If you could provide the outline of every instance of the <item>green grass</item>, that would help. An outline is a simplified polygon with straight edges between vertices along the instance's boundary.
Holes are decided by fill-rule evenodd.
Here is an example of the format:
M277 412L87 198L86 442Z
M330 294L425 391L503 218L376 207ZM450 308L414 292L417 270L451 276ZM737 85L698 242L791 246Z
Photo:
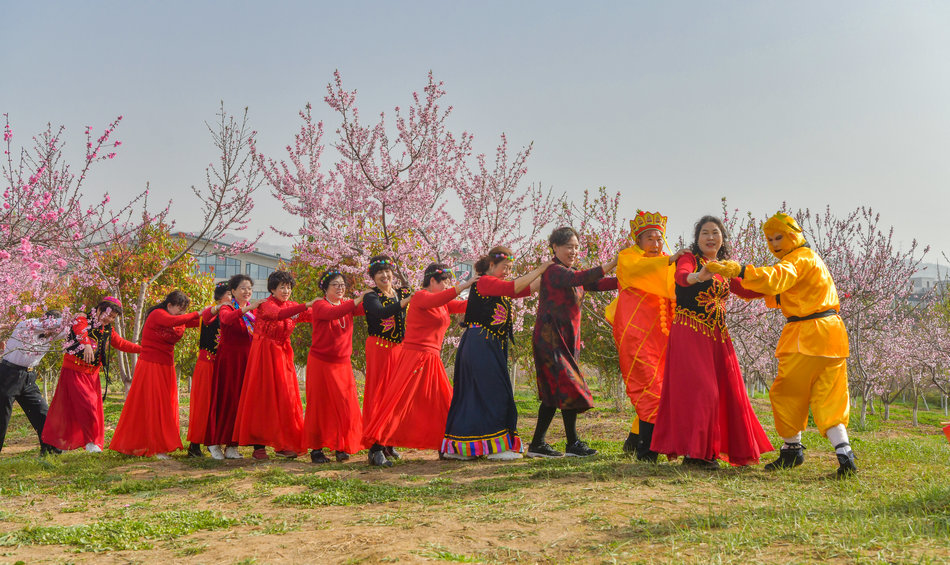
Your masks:
M34 526L15 531L0 537L0 545L9 546L29 544L38 545L68 545L83 551L136 550L152 548L155 541L174 539L201 530L215 530L227 528L235 524L235 520L223 517L211 511L183 511L179 512L164 512L135 519L106 520L88 524L73 526Z

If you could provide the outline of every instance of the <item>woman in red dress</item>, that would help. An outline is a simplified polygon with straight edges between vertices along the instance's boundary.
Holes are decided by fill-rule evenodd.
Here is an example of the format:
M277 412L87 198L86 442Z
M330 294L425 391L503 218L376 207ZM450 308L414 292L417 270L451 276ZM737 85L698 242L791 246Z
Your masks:
M774 450L753 411L743 382L738 361L725 324L726 302L731 292L743 298L756 298L762 295L742 288L740 278L733 278L728 282L706 269L706 263L730 258L725 228L718 218L706 215L696 223L691 251L677 259L675 277L676 309L670 330L667 360L652 441L652 450L667 455L668 459L685 456L684 464L709 469L718 469L717 456L736 466L758 463L760 453Z
M185 313L191 301L183 291L175 290L167 295L164 300L147 311L142 333L142 351L136 364L131 385L109 448L114 451L136 456L155 456L160 459L170 459L168 453L182 448L179 424L179 408L177 378L174 360L174 346L183 336L186 327L198 327L200 320L200 312Z
M205 440L209 415L211 390L211 382L218 343L219 322L216 314L211 313L213 306L209 306L201 314L201 319L198 356L191 380L187 439L190 443L188 449L188 457L202 457L201 445ZM231 297L228 281L218 282L214 292L215 303L219 306L231 302Z
M405 332L405 314L411 293L406 287L394 288L393 284L394 276L392 259L385 255L377 255L370 259L368 273L376 286L362 296L368 331L365 346L366 367L362 417L364 423L370 421L377 410L380 396L387 387L391 373L402 350L402 343ZM384 446L375 443L369 449L369 461L372 466L392 466L388 459L398 459L399 455L392 446Z
M228 304L212 307L211 314L217 314L220 323L218 347L213 374L206 444L214 459L238 459L242 457L237 449L237 444L233 439L234 425L254 330L255 316L251 313L262 301L250 301L253 290L253 280L245 274L233 275L228 282L233 300ZM221 445L227 445L223 453Z
M254 445L254 459L268 459L265 446L273 447L277 456L295 458L303 449L303 414L293 350L290 341L290 336L296 324L310 322L309 304L299 303L289 301L295 282L293 275L286 271L278 270L269 275L266 286L272 295L257 307L254 336L249 355L236 420L233 439L240 445Z
M446 264L430 264L424 272L422 288L411 297L406 318L406 333L403 343L403 350L378 403L378 409L365 427L363 437L367 445L377 444L398 446L410 448L439 450L443 439L452 392L440 355L445 333L450 323L450 314L464 314L468 302L456 299L458 294L473 285L477 277L457 286L450 286L452 272Z
M109 346L128 353L139 353L142 349L140 345L127 341L114 332L112 325L118 316L122 314L122 304L117 298L106 297L87 315L77 316L71 328L58 384L48 412L41 442L62 450L72 450L84 446L87 452L101 452L104 442L104 419L101 387L99 373L101 367L109 368Z
M353 323L354 315L363 315L362 296L352 300L344 300L346 283L342 273L336 270L330 270L322 275L319 284L325 299L314 301L311 307L312 339L306 370L306 392L307 402L304 420L304 446L311 448L311 461L316 464L329 463L323 448L333 449L338 462L346 461L350 454L362 449L362 422L357 391L351 363Z
M571 227L562 227L554 230L548 240L554 255L554 264L541 276L539 302L533 336L533 351L536 367L540 404L536 429L527 453L527 457L562 457L561 453L546 443L546 432L559 408L561 412L567 440L566 451L567 456L589 456L598 453L576 437L576 415L593 407L592 395L580 370L578 359L580 344L580 305L585 291L604 291L618 289L617 278L605 278L604 274L616 267L616 257L602 266L579 272L573 268L579 249L578 233Z

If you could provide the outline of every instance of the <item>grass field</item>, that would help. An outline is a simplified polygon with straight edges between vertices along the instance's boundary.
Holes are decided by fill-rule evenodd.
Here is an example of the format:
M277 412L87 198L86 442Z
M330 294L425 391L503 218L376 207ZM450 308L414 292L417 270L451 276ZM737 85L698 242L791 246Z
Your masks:
M438 461L434 452L410 451L391 469L370 468L363 454L344 464L313 466L308 459L270 461L189 459L181 451L170 461L132 458L107 451L97 455L75 452L41 459L32 430L17 408L0 460L0 563L376 563L452 562L493 563L804 563L950 563L950 445L937 427L943 413L922 412L919 428L910 427L907 411L895 407L887 423L872 416L866 429L850 430L861 473L849 481L832 480L837 464L828 442L814 433L805 433L806 465L791 471L769 474L759 467L688 472L675 463L640 464L620 453L629 425L630 410L605 407L579 417L580 435L601 453L589 459L527 460L511 463ZM518 391L522 435L530 437L538 404L526 388ZM776 444L767 399L753 399L760 420ZM106 407L107 442L121 410L120 399L108 398ZM556 422L548 437L563 446L563 431Z

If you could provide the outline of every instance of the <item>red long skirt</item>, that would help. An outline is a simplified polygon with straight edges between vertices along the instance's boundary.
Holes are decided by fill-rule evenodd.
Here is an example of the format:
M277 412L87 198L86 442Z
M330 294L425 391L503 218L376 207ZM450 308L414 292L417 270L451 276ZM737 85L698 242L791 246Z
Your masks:
M402 351L402 345L389 342L385 340L370 336L366 339L365 346L366 370L363 400L363 410L362 415L364 423L370 422L378 409L380 398L389 385L391 374Z
M452 396L452 390L440 357L436 352L404 348L397 362L385 389L380 397L378 409L364 431L364 443L370 445L377 443L390 446L438 450L441 446Z
M363 423L351 361L335 362L324 361L311 354L308 358L306 374L306 394L307 402L304 420L303 438L305 447L312 449L326 448L347 453L355 453L364 448L362 437Z
M150 456L160 453L168 453L182 448L179 424L179 410L177 376L174 366L139 360L135 367L131 386L110 445L109 449L130 455L141 456Z
M296 371L293 361L293 350L289 343L283 344L262 336L255 336L250 352L234 428L233 440L240 445L264 445L273 447L277 451L288 450L296 452L303 452L303 426L304 420Z
M89 443L94 443L101 448L104 446L104 420L101 387L98 368L90 374L63 367L61 371L59 381L48 411L42 435L42 442L63 450L73 450L84 446Z
M250 347L250 343L243 344L219 344L212 380L211 399L205 445L237 445L232 441L234 428Z
M653 450L666 455L671 459L682 455L707 460L719 457L735 466L757 463L761 453L772 451L773 447L755 415L744 386L739 364L729 335L716 330L710 336L675 320L671 327L668 354L652 444Z
M192 377L189 407L189 415L187 439L191 443L202 444L206 438L211 399L211 381L213 374L214 361L199 357L196 363Z

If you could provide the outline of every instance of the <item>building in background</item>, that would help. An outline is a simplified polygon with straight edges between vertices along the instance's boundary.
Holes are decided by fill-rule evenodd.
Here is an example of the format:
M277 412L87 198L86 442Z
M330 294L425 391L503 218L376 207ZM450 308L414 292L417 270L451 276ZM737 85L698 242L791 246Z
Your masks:
M197 264L197 272L213 274L215 283L228 279L237 274L245 274L252 278L255 284L252 299L263 299L269 296L266 286L266 278L278 268L283 259L281 254L274 246L259 245L258 250L248 253L243 253L230 256L222 256L213 254L212 250L215 245L225 245L229 243L210 240L203 240L193 249ZM184 232L173 234L191 243L196 238ZM201 253L203 243L207 243L207 252ZM262 249L267 249L275 253L267 253Z

